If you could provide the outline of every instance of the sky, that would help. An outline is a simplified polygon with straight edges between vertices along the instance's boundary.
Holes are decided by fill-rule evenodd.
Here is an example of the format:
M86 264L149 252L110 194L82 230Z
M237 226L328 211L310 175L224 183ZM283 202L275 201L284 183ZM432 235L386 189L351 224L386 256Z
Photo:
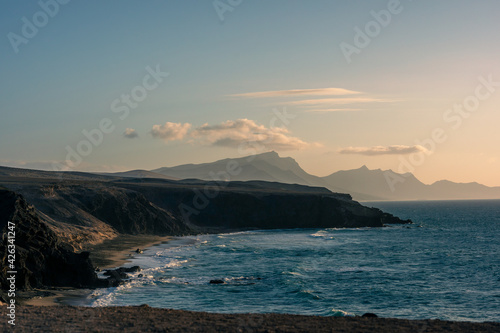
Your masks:
M321 176L366 165L370 169L391 169L397 172L411 172L427 185L443 178L457 182L477 182L491 186L500 186L500 43L498 39L500 2L492 0L478 2L461 0L319 1L276 0L156 1L41 0L37 1L1 1L0 6L0 85L1 107L0 136L0 165L48 170L113 171L151 169L188 163L201 163L229 157L233 158L274 150L282 156L291 156L309 173Z

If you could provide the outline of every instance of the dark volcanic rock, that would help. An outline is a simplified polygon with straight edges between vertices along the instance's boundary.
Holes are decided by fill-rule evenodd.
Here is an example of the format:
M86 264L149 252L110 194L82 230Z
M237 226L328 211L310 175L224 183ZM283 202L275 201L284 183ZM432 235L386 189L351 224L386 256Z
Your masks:
M67 186L61 185L54 188L53 192L60 200L54 203L59 207L63 206L70 210L79 209L88 214L112 227L118 232L122 234L145 234L168 235L184 235L190 233L190 229L175 216L168 211L166 211L156 206L146 199L144 195L137 191L111 186L100 186L95 184L82 186L76 185ZM53 212L58 212L51 206L52 200L43 200L43 204L39 209L36 203L37 208L58 221L58 216L54 216ZM84 224L84 221L72 221L73 224ZM39 197L34 200L40 200L40 195Z
M211 200L205 209L194 210L180 209L180 214L187 216L194 225L205 227L219 227L231 229L243 229L247 228L270 229L311 228L332 228L381 227L385 224L392 223L406 223L395 217L376 209L369 208L351 200L344 200L332 195L302 194L278 194L272 193L264 194L221 192L218 196ZM193 196L189 196L182 202L188 207L193 207Z
M106 270L103 274L103 275L108 276L114 276L115 273L122 278L128 278L128 275L125 273L132 273L141 271L140 267L138 266L133 266L128 268L124 267L120 267L116 269L110 270Z
M226 283L222 280L210 280L209 283L212 284L224 284Z
M203 232L205 227L210 232L211 228L216 228L220 231L224 230L308 228L381 227L385 224L398 223L411 223L411 221L404 221L378 209L366 207L355 201L351 200L349 195L341 195L337 193L276 191L273 185L268 189L262 187L254 191L245 187L245 183L241 183L239 188L228 185L224 188L209 183L203 187L203 183L190 186L186 188L151 184L148 186L126 183L120 185L142 193L148 200L164 210L172 212L186 223L193 227L199 227Z
M141 270L142 269L138 266L134 266L127 268L121 267L123 268L119 268L122 269L124 272L129 273L140 272Z
M101 189L98 191L89 191L83 196L78 196L80 201L85 200L85 209L94 216L110 225L120 233L131 234L140 234L145 233L158 234L181 235L188 232L188 228L171 214L156 207L150 202L139 192L123 189L114 188L110 189Z
M2 240L0 244L0 259L2 263L0 273L0 282L3 290L8 289L7 280L7 273L9 269L6 264L8 255L7 250L7 227L8 221L15 223L15 240L16 250L15 263L17 272L16 279L16 289L40 288L48 286L91 287L99 284L94 268L89 258L89 252L74 253L69 246L60 242L57 236L40 220L33 207L28 204L21 196L11 191L0 189L0 229L3 233Z
M127 279L128 279L128 275L124 272L119 270L108 270L103 273L104 276L108 276L118 280Z
M120 267L116 269L111 270L107 270L102 274L109 277L106 279L98 281L102 286L113 287L119 286L129 279L129 276L125 273L130 273L142 271L139 266L133 266L128 268ZM141 277L141 275L138 276Z

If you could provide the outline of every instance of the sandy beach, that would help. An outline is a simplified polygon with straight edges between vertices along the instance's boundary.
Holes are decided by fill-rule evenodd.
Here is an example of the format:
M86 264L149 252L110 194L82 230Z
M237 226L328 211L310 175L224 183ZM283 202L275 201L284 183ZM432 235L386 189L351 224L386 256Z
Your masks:
M101 269L106 269L118 267L123 265L136 254L137 249L143 250L159 244L167 242L174 238L170 236L138 235L120 235L113 239L104 241L103 243L84 249L91 252L90 257L95 266Z

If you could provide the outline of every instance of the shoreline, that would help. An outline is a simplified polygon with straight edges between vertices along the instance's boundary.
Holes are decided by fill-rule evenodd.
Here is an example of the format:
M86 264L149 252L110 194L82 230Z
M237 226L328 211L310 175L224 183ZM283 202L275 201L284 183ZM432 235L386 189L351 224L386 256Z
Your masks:
M138 235L121 235L96 245L86 247L83 251L90 251L90 257L95 266L102 270L118 268L126 265L138 254L135 250L139 249L144 251L150 248L166 243L177 238L172 236ZM38 289L18 293L21 299L21 305L41 307L54 306L81 306L90 305L91 300L89 297L96 289L57 288L51 289Z
M143 251L152 247L171 241L178 237L170 236L140 235L120 235L110 240L107 240L99 244L87 247L83 250L91 252L90 258L96 267L102 270L120 267L127 264L137 254L136 250L139 249Z

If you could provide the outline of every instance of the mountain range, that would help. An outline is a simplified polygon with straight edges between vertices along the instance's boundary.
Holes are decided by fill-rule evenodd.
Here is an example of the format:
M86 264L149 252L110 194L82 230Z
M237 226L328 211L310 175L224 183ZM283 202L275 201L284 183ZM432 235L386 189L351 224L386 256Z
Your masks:
M324 177L320 177L312 175L303 170L297 162L291 157L280 157L275 151L266 153L231 159L224 159L209 163L197 164L187 164L170 167L164 167L149 171L143 170L136 170L111 174L107 174L121 177L142 178L159 178L176 180L185 179L247 181L254 180L323 187L335 192L348 193L356 200L360 201L397 200L448 200L471 199L500 199L500 187L490 187L476 183L457 183L446 180L441 180L429 185L423 183L410 173L401 174L388 170L371 170L364 166L358 169L338 171Z

